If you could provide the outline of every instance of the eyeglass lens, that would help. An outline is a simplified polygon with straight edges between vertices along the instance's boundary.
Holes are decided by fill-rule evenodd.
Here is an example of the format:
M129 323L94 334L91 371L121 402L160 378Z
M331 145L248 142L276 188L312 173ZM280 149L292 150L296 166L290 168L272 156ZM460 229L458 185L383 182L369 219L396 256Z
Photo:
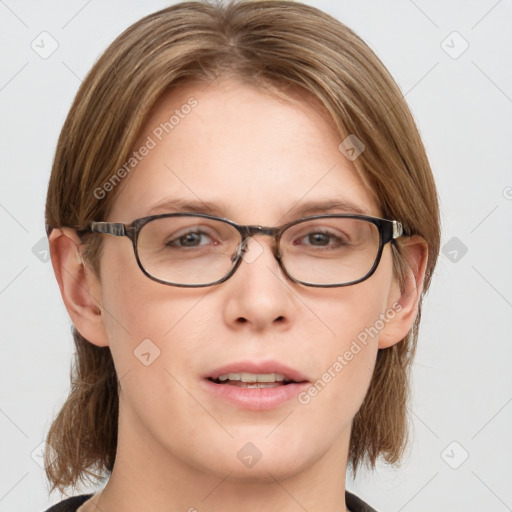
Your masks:
M175 284L190 285L203 285L221 280L230 272L235 264L243 237L235 227L223 221L193 216L155 218L143 226L138 236L137 249L139 260L146 272L156 279ZM347 283L363 278L373 267L379 252L380 238L378 227L367 220L338 217L308 219L292 225L282 233L279 242L282 264L288 274L297 281L322 285Z

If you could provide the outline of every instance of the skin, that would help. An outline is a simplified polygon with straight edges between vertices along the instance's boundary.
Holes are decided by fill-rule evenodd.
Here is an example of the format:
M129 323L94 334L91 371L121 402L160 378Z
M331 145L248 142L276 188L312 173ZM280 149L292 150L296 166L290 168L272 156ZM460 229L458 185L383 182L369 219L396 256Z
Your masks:
M100 276L81 262L79 240L74 231L67 228L52 231L50 242L53 266L67 310L78 331L94 345L110 347L121 383L118 450L114 469L107 486L78 510L82 511L227 511L346 511L344 492L351 422L363 400L371 378L378 349L396 344L408 333L414 321L423 284L427 252L425 241L417 236L406 239L410 269L403 293L393 277L390 245L386 246L375 275L358 285L328 289L304 287L287 280L273 255L271 237L260 236L250 240L247 259L229 280L214 287L187 289L163 285L147 278L137 266L130 239L104 235ZM241 224L280 225L295 218L289 216L290 207L307 200L347 199L367 210L370 215L381 216L380 209L338 148L339 139L330 120L311 101L297 95L287 102L229 78L208 85L188 84L161 98L141 134L136 147L192 95L199 103L125 178L107 221L129 223L148 214L152 206L170 197L221 202L226 206L221 215ZM307 406L294 399L270 411L248 411L221 402L201 387L201 376L226 363L247 359L280 361L302 372L314 383L361 332L398 301L402 309ZM150 366L144 366L132 353L148 337L162 352ZM263 457L249 469L236 456L247 442L254 443Z

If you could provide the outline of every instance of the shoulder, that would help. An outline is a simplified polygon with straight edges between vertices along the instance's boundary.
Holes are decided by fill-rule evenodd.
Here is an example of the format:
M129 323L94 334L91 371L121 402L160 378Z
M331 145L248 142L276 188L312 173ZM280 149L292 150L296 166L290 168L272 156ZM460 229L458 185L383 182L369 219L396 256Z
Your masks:
M44 512L74 512L86 501L94 495L92 494L85 494L83 495L75 496L64 500L54 505L50 508Z
M346 490L345 494L345 498L347 507L349 508L351 512L378 512L378 511L362 500L357 496L353 494Z

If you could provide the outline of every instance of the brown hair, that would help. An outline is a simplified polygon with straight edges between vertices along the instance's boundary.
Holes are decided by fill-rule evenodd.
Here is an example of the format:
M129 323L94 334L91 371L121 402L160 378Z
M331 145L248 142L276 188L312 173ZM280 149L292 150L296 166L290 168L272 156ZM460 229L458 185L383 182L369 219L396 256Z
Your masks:
M94 195L128 159L139 134L154 104L166 91L192 79L208 83L221 76L232 76L267 90L293 88L313 98L328 113L339 133L340 142L352 133L365 144L365 151L352 163L381 208L383 217L402 221L406 234L418 234L426 240L429 251L423 294L428 289L439 251L440 235L438 203L434 180L420 135L399 88L379 59L352 30L318 9L292 1L185 2L177 4L145 17L128 28L106 49L80 86L59 137L49 184L46 207L46 229L66 226L81 230L93 220L105 220L121 186L116 187L101 200ZM77 353L71 375L71 391L47 435L46 472L52 489L63 489L113 470L117 444L118 382L110 350L90 343L72 328ZM409 393L409 370L416 347L422 300L411 332L400 343L379 351L373 377L363 404L353 420L349 458L354 474L363 461L373 468L379 455L392 465L399 462L407 442L407 401ZM102 239L96 235L86 245L86 259L98 274ZM400 244L392 245L395 276L403 286L404 254ZM50 449L58 455L52 464Z

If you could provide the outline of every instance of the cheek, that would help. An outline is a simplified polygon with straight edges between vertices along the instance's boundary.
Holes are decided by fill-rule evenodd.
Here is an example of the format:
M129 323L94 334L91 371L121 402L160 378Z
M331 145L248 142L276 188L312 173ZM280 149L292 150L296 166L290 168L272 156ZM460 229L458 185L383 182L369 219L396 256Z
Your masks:
M303 326L308 334L307 338L317 340L311 347L319 350L318 355L327 353L336 354L349 349L353 342L363 347L377 345L379 333L385 324L381 319L385 315L392 283L392 271L390 255L384 253L381 263L374 274L368 279L358 284L346 287L327 289L310 288L302 293L303 300L313 314L307 314L302 318Z
M310 398L323 397L319 401L336 407L351 404L355 406L362 401L372 375L378 348L378 332L373 328L382 310L382 301L378 300L371 301L368 295L359 290L355 293L347 288L344 293L335 300L325 301L323 307L319 308L321 324L317 322L316 330L311 325L305 328L307 332L302 350L304 363L315 369L316 380L301 403L307 403ZM318 334L322 330L322 335L313 336L314 329ZM314 339L314 343L307 341Z
M202 302L211 290L207 289L189 289L167 286L154 281L145 276L138 266L131 247L111 247L106 245L101 267L102 297L105 324L112 354L121 374L140 364L140 353L149 354L151 359L166 355L173 348L172 358L178 357L185 360L190 341L200 339L208 331L207 324L212 322L212 315L205 314Z
M132 415L136 415L144 426L137 434L141 436L155 435L164 443L170 430L186 426L191 438L195 435L192 419L202 412L189 394L191 376L197 374L197 361L204 357L203 352L211 344L213 319L207 304L207 291L201 289L191 290L169 287L150 280L137 269L142 276L124 280L122 287L111 286L105 297L105 305L109 312L106 319L110 348L121 387L124 413L136 427L140 426ZM189 441L181 439L182 444Z
M304 406L315 401L317 407L323 407L332 409L333 414L339 413L346 417L356 412L363 400L372 377L378 350L379 335L391 317L386 310L392 281L391 255L385 252L377 271L367 280L351 287L311 292L310 299L304 299L316 313L304 326L304 340L301 351L304 364L317 369L315 382L299 400Z

